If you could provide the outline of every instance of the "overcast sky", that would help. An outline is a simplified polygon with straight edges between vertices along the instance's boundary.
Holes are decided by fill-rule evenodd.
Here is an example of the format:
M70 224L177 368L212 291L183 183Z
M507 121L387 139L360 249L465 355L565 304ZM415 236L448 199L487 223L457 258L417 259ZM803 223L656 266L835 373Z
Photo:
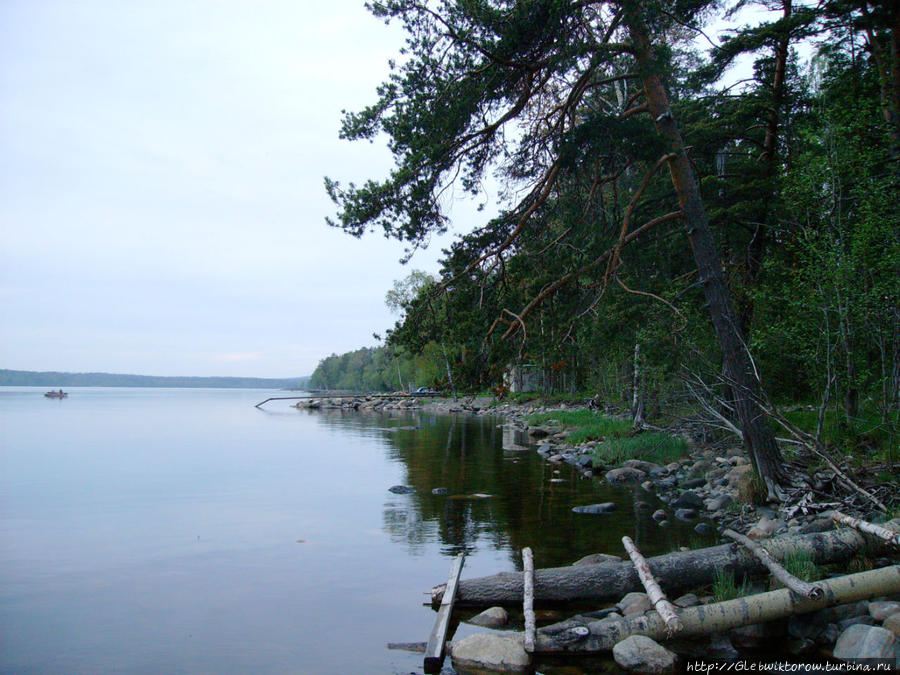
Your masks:
M376 233L358 241L324 224L335 209L323 190L323 175L347 181L382 176L391 165L384 144L351 143L337 139L342 109L356 110L374 101L376 88L402 43L402 33L369 15L360 0L318 2L226 0L123 2L108 0L0 0L0 368L178 375L244 375L280 377L310 374L322 357L375 343L372 334L394 324L384 304L385 291L413 268L435 271L439 245L402 266L403 246ZM461 221L477 218L463 205L455 211ZM460 221L457 231L468 230L474 223Z
M384 176L392 164L382 138L374 144L338 140L341 109L358 110L375 100L375 87L387 76L387 64L403 44L403 33L370 16L360 0L297 1L291 0L156 0L149 2L106 0L0 0L0 368L175 375L236 375L283 377L310 374L322 357L369 345L395 321L384 305L385 292L414 267L434 272L447 236L404 267L399 264L404 247L375 233L358 241L324 224L335 208L323 191L323 175L345 181ZM480 213L460 199L452 208L453 232L467 232L496 210Z

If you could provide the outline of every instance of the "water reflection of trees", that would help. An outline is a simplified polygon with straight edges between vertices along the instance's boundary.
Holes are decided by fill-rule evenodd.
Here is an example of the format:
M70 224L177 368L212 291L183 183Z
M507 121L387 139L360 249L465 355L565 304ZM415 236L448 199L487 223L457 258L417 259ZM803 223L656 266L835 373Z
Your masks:
M623 555L621 536L630 535L646 555L668 552L678 544L697 538L688 524L673 521L668 529L660 529L649 516L658 504L638 486L613 488L597 480L584 479L568 465L552 465L532 451L503 451L522 444L524 439L510 437L498 419L440 415L420 412L384 414L337 411L322 411L322 424L353 428L364 435L384 438L387 459L402 464L406 473L405 483L415 489L415 494L390 496L383 505L383 528L393 542L406 545L412 555L421 555L428 544L438 541L447 555L486 547L507 552L516 567L521 568L520 549L530 545L540 566L564 565L590 553L605 552ZM595 516L571 513L572 506L607 501L617 502L618 509L613 515ZM636 504L641 501L651 501L652 509L640 510ZM447 495L431 494L435 488L446 488ZM488 498L474 497L478 493L492 495Z

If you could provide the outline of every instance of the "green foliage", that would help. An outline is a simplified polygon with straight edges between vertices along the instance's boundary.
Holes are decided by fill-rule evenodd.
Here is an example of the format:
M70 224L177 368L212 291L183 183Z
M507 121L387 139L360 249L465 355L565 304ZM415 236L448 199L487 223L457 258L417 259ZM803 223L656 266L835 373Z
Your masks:
M736 583L734 571L730 569L724 569L718 568L715 573L715 579L712 586L712 594L717 602L723 602L745 596L750 593L750 585L746 578L742 580L740 586Z
M566 427L575 428L588 437L582 440L595 440L608 437L621 437L631 432L631 423L624 419L608 417L591 410L576 410L572 411L553 411L545 413L533 414L527 417L529 424L536 425L555 423ZM568 438L572 441L572 435Z
M540 397L597 396L603 405L629 409L635 384L634 345L642 347L638 383L648 420L690 409L682 379L686 371L703 370L712 384L723 370L698 268L677 213L670 179L657 163L663 153L651 118L623 111L644 101L627 30L607 23L626 3L572 3L556 0L503 3L488 0L432 5L388 0L371 6L376 16L399 23L409 36L404 55L370 107L345 116L341 136L362 141L386 134L395 163L389 176L358 185L325 181L338 210L334 223L356 237L373 228L416 246L447 226L444 196L451 184L478 195L489 170L499 175L501 214L450 244L435 278L414 272L388 292L388 303L400 316L386 343L406 360L403 378L427 384L452 378L465 391L502 389L512 366L525 366L539 379ZM741 329L770 397L783 403L829 401L824 438L831 447L869 459L895 460L900 381L900 213L896 137L885 102L887 70L877 63L873 45L887 53L892 23L887 13L831 0L741 28L707 59L685 41L686 29L717 10L715 2L628 3L651 30L657 73L665 82L696 173ZM753 58L753 75L743 88L722 90L716 78L742 54ZM823 45L808 69L791 52L797 40L815 34ZM574 440L600 439L613 433L581 420ZM606 448L612 458L647 450ZM814 432L814 421L798 413L796 423ZM641 235L620 248L621 236Z
M821 576L821 571L815 563L811 554L807 551L791 551L780 561L785 570L794 576L804 581L811 582L818 580Z
M600 462L608 465L619 464L628 459L638 459L663 465L686 457L689 452L689 445L684 438L664 433L643 433L630 437L606 440L596 446L594 450L594 457Z

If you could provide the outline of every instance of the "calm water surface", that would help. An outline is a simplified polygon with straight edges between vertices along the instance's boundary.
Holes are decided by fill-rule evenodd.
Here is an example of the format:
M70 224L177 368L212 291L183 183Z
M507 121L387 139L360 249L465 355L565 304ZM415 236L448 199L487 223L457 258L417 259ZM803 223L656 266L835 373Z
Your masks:
M385 649L388 642L426 641L435 616L422 593L444 581L456 552L468 552L463 578L521 569L520 548L532 546L538 567L566 564L599 550L621 554L620 537L628 533L646 553L665 552L690 538L685 529L660 530L633 508L633 489L615 490L543 461L537 454L504 452L501 420L424 414L384 415L296 411L281 401L256 410L252 404L279 392L253 390L73 388L65 401L45 399L38 388L6 387L0 395L0 673L421 673L421 655ZM613 500L620 505L615 518L572 514L571 506ZM416 494L398 496L387 491L396 483L414 486ZM437 487L448 488L450 497L430 494ZM457 636L481 630L462 626Z

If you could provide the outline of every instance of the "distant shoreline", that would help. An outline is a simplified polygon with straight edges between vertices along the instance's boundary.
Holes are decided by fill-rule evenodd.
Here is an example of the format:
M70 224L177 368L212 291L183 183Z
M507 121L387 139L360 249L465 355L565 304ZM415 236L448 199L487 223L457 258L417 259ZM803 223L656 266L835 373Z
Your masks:
M186 376L158 376L104 373L74 373L51 371L24 371L0 369L0 386L36 386L53 388L87 386L103 387L210 388L252 388L303 389L310 377L278 378L264 378L213 376L206 377Z

